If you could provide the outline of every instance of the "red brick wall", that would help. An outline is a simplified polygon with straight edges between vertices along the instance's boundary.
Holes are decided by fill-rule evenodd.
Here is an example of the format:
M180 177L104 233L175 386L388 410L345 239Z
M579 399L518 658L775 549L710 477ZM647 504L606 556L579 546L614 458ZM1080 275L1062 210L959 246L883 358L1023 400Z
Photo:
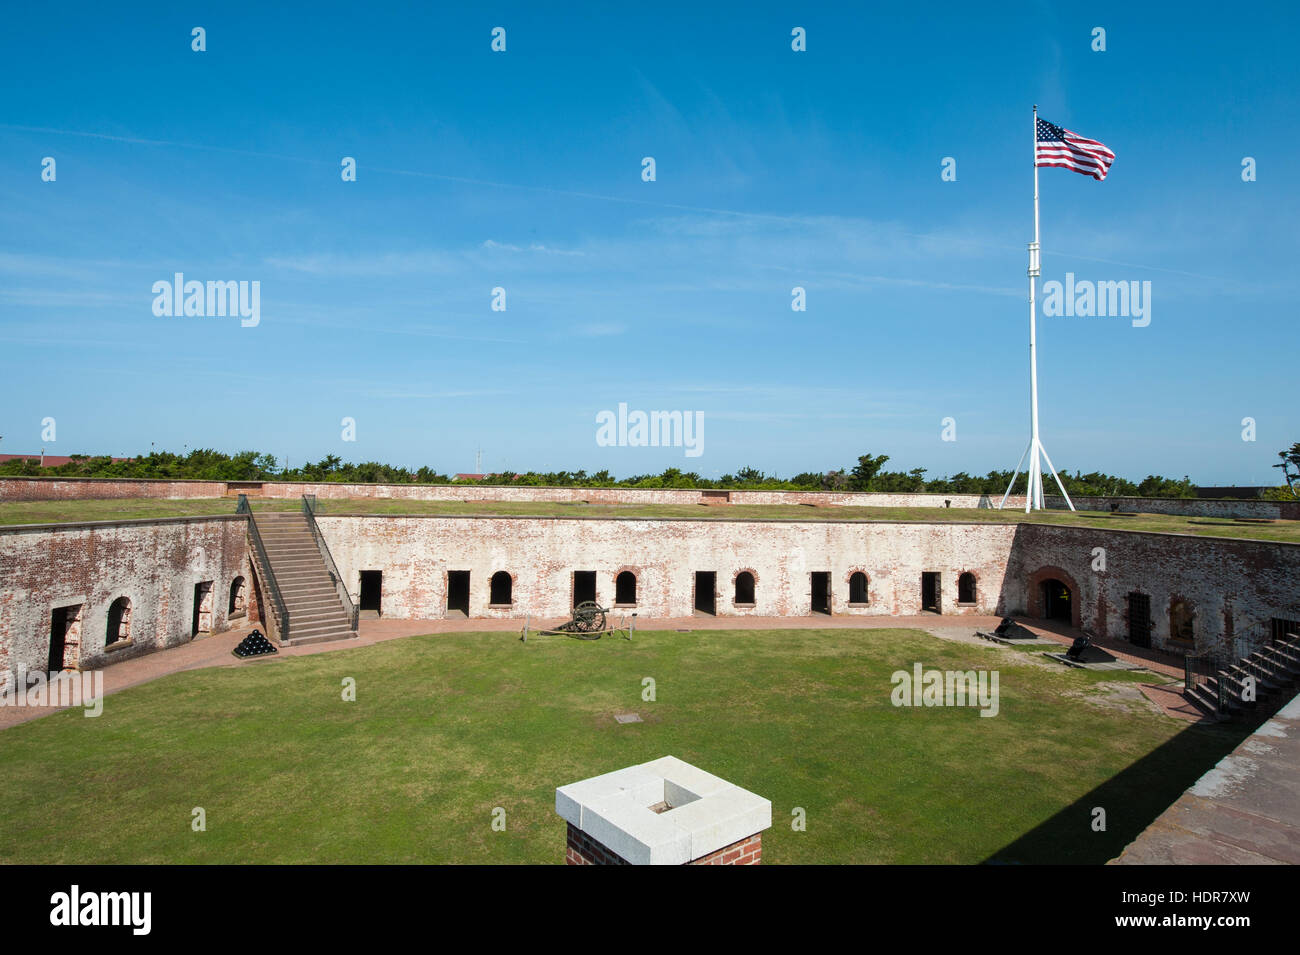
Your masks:
M701 504L778 505L916 507L942 508L947 500L953 509L994 507L1000 498L971 494L797 491L741 491L719 492L691 489L549 487L518 486L506 487L467 485L359 484L288 482L242 482L0 477L0 500L11 501L92 498L233 498L242 492L253 498L295 499L310 493L323 499L384 498L412 500L586 502L597 504ZM1300 502L1127 498L1081 498L1074 503L1083 510L1108 511L1112 501L1127 511L1226 517L1231 516L1300 519ZM1024 496L1011 496L1006 503L1010 509L1024 509ZM1047 497L1048 508L1065 508L1063 499ZM714 496L719 493L728 495L725 502Z
M724 847L710 854L692 861L689 865L760 865L762 860L761 832Z
M196 583L213 581L213 633L226 629L230 584L238 575L251 582L244 518L234 516L58 525L55 529L0 528L0 669L43 670L48 662L51 612L55 607L82 606L79 668L95 669L190 640ZM130 644L106 650L108 610L114 600L125 595L131 602Z
M566 865L626 865L630 863L568 822L567 829ZM757 833L707 855L691 861L689 865L759 865L762 857L761 833Z
M567 823L566 865L628 865L628 862L571 824Z
M1071 587L1073 623L1102 637L1128 639L1128 594L1138 592L1151 598L1152 648L1183 654L1188 646L1169 642L1169 607L1176 598L1189 602L1196 614L1194 652L1243 656L1267 638L1270 618L1300 619L1300 544L1024 524L1018 526L1003 580L1006 606L1011 613L1042 614L1040 582L1054 576ZM1105 570L1096 559L1097 548L1105 550Z

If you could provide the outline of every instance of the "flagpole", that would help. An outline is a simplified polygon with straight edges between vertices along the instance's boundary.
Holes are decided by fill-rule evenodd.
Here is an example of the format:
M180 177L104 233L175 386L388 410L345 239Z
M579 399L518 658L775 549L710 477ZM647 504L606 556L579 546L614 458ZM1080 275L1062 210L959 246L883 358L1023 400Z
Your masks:
M1040 449L1036 355L1036 279L1040 272L1039 197L1037 154L1037 108L1035 103L1033 111L1031 147L1032 151L1034 186L1034 238L1029 248L1029 266L1028 271L1030 332L1029 349L1031 380L1030 422L1031 430L1028 481L1025 510L1027 514L1033 507L1042 508Z
M1041 273L1039 196L1037 150L1037 108L1035 103L1032 117L1031 142L1034 177L1034 237L1029 246L1029 266L1028 270L1030 326L1029 346L1030 370L1030 440L1022 461L1028 456L1027 484L1025 506L1026 514L1035 508L1043 509L1042 463L1046 463L1070 510L1076 510L1041 441L1039 430L1037 370L1036 363L1036 279ZM999 508L1004 506L1018 476L1020 467L1018 463Z

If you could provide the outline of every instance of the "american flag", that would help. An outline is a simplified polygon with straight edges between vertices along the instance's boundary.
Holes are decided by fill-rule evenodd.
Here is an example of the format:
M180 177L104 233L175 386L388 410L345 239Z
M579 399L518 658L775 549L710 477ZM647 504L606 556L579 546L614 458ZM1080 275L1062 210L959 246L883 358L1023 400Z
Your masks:
M1036 120L1036 149L1035 162L1037 166L1066 168L1092 177L1099 181L1104 180L1115 156L1109 148L1097 141L1084 138L1073 132L1041 119Z

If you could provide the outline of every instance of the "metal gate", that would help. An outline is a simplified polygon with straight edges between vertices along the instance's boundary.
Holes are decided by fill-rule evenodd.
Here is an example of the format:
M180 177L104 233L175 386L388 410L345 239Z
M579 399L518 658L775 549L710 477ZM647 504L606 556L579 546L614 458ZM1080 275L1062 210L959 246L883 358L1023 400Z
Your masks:
M1151 648L1151 632L1150 599L1149 595L1134 592L1128 595L1128 636L1129 642L1136 646L1144 648Z

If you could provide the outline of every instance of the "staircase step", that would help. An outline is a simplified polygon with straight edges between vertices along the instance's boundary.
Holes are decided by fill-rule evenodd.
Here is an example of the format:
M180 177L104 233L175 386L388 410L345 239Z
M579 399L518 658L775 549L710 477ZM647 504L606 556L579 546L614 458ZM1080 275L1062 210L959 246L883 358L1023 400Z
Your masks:
M304 641L323 636L340 633L350 633L347 620L335 621L325 624L314 623L309 625L300 626L291 619L290 634L290 639L295 642Z
M1300 652L1293 651L1277 646L1265 648L1259 652L1267 659L1289 672L1294 672L1300 668Z
M294 636L283 644L289 646L308 645L312 644L357 639L357 632L345 629L323 634L316 634L301 638Z

